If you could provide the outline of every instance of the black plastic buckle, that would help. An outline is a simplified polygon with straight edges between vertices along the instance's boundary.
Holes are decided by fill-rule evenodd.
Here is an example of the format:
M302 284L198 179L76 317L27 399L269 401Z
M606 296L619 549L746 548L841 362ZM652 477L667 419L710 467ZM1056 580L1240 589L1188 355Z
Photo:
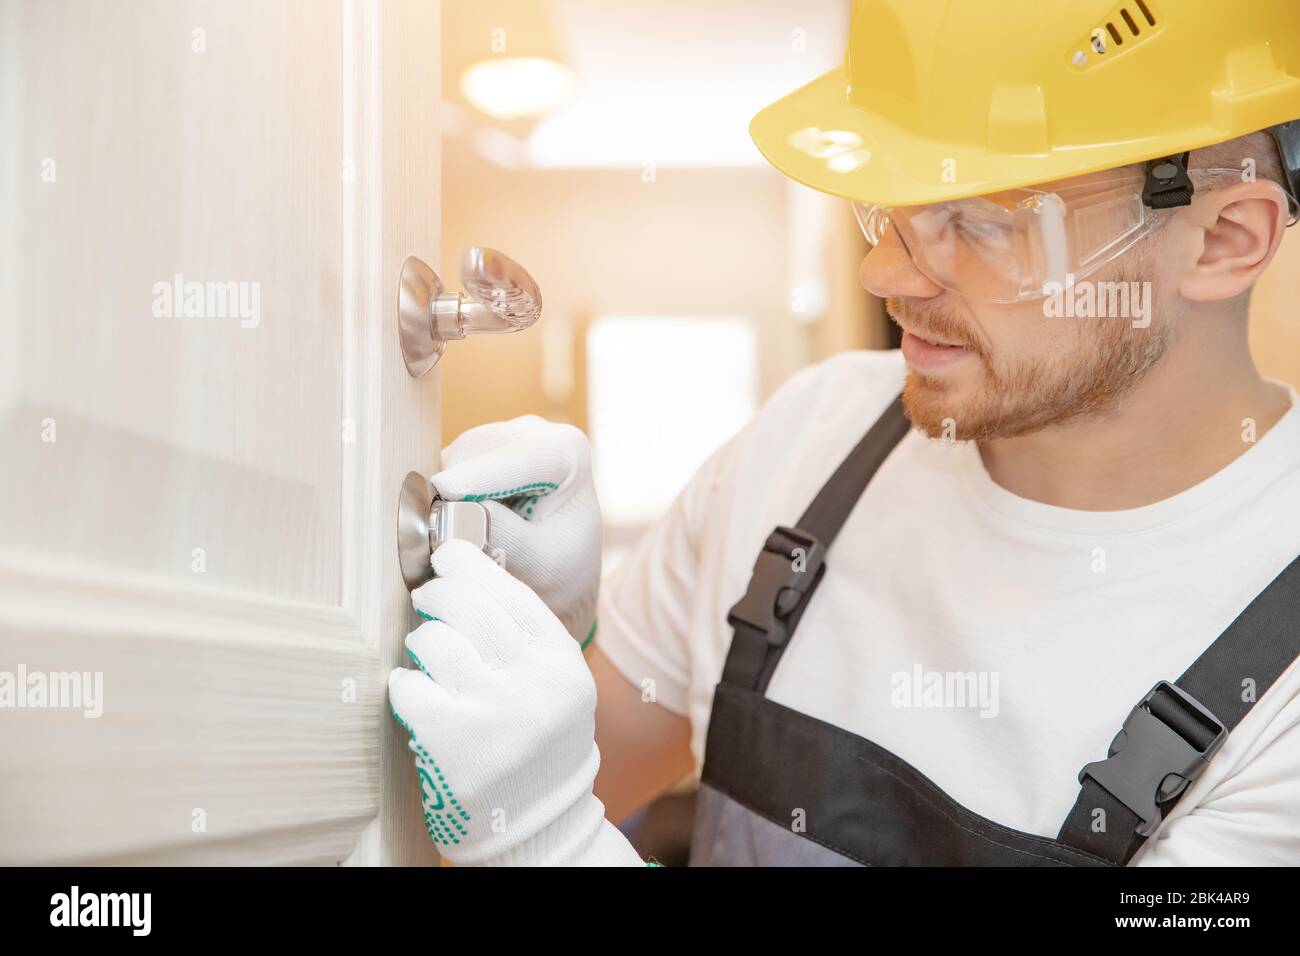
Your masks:
M824 551L816 537L800 529L780 526L771 533L758 557L746 592L728 613L728 622L733 626L742 622L765 634L770 645L779 646L789 637L784 621L798 606L820 575L824 561Z
M1187 170L1188 152L1145 162L1145 179L1142 197L1143 204L1152 209L1162 209L1190 205L1194 189Z
M1132 710L1110 746L1108 759L1089 763L1079 773L1079 783L1088 776L1139 817L1136 833L1149 837L1159 825L1167 808L1204 770L1227 736L1227 730L1217 718L1194 698L1175 685L1162 680ZM1159 716L1157 712L1182 716L1184 725L1198 728L1211 736L1208 745L1201 748Z

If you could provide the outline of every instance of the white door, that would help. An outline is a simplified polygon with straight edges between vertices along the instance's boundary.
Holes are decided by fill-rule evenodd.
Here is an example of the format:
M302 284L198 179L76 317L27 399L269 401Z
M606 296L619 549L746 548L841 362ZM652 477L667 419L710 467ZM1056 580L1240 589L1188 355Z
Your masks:
M395 555L394 510L403 474L435 471L440 423L436 373L417 383L406 374L395 335L399 265L408 254L438 262L438 8L434 0L139 0L0 0L0 634L0 863L409 862L432 859L404 737L389 715L384 679L412 622Z

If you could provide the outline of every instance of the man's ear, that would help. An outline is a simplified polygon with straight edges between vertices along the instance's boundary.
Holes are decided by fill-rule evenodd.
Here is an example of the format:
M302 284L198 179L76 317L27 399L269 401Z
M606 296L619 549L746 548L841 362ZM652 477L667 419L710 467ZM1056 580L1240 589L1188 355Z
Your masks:
M1188 211L1193 232L1191 240L1195 258L1178 286L1181 296L1194 301L1213 301L1230 299L1249 289L1272 260L1280 245L1289 216L1289 200L1283 189L1272 180L1256 180L1198 194Z

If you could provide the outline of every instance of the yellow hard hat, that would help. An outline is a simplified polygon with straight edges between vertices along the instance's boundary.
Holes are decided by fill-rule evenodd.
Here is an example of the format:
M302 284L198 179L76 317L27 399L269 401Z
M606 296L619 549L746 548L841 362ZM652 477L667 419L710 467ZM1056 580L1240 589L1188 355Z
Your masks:
M824 192L865 202L901 206L942 201L1021 187L1177 154L1300 118L1300 0L938 0L855 0L845 64L762 110L751 122L750 133L764 156L788 177Z

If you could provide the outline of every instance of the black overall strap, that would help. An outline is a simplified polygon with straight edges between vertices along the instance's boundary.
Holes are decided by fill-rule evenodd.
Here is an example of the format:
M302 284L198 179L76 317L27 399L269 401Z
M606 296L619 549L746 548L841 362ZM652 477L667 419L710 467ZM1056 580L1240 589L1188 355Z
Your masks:
M1259 594L1173 685L1161 681L1134 708L1111 745L1107 759L1087 764L1080 773L1081 791L1058 836L1060 842L1122 865L1130 860L1189 786L1204 771L1228 734L1300 654L1300 560L1298 556Z
M795 527L780 526L771 533L757 559L747 590L727 615L734 634L721 679L726 683L763 692L785 647L825 571L824 556L876 471L910 429L900 397L895 399L822 487Z

